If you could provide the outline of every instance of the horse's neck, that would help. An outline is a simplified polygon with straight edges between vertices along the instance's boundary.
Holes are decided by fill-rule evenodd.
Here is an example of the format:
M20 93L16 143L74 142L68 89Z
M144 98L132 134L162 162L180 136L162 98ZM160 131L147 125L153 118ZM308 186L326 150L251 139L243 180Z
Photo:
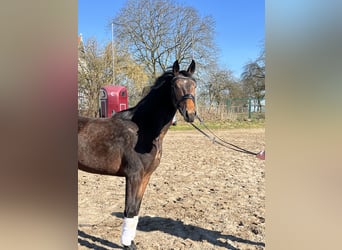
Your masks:
M140 153L144 153L151 152L153 144L157 141L161 142L171 123L172 118L177 110L173 105L171 99L169 100L163 95L151 95L148 97L141 101L132 111L132 120L138 127L138 141L136 145L135 150Z
M145 118L149 118L146 122L150 124L150 125L154 124L158 124L161 121L166 119L167 121L170 117L172 118L176 111L176 108L173 106L171 98L160 95L160 96L156 93L153 98L147 99L139 105L136 108L135 112L137 121L139 122L141 120L145 122Z

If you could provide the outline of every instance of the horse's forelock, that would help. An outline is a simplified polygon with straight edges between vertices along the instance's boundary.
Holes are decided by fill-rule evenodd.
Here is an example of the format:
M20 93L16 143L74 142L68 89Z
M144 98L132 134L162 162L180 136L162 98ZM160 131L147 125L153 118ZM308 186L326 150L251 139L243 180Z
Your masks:
M186 77L192 77L192 75L188 72L184 70L183 70L178 73Z

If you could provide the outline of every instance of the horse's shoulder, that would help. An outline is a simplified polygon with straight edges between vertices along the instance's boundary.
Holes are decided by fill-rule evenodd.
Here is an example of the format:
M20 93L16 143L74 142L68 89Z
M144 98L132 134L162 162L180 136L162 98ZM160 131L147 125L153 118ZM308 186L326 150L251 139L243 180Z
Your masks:
M137 124L132 121L128 119L125 119L120 116L112 116L110 120L112 124L113 128L116 128L122 133L126 131L127 132L135 134L137 133L139 128L138 128Z

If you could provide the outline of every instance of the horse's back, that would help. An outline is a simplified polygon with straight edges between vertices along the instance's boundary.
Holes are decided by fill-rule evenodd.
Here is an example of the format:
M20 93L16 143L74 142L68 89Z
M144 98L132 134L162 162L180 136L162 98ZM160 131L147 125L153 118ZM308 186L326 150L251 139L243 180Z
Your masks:
M81 129L82 130L85 126L92 118L82 116L78 116L78 131L79 133Z

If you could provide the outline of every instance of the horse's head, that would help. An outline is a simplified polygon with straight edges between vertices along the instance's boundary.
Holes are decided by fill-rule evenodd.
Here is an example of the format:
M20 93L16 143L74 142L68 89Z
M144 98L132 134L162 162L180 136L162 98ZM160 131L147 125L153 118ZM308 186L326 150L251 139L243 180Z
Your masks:
M194 78L192 78L192 74L194 73L195 69L195 62L193 59L187 71L179 71L179 64L176 60L173 65L173 71L174 77L172 81L172 86L174 94L174 103L177 108L187 122L193 122L196 116L195 95L196 82Z

